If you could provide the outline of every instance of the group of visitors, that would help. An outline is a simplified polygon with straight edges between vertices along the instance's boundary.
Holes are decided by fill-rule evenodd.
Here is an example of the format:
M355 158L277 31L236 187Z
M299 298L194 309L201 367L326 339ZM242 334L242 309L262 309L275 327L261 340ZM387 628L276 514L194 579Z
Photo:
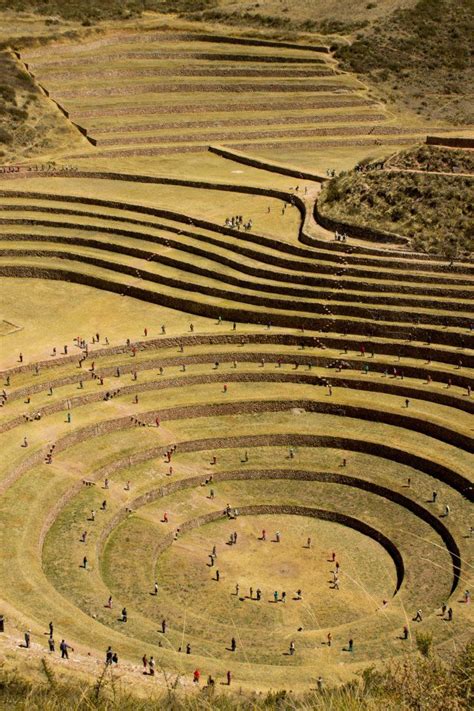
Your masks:
M244 231L251 231L253 224L252 219L248 219L245 223L242 215L237 215L225 218L224 226L233 229L239 230L243 227Z

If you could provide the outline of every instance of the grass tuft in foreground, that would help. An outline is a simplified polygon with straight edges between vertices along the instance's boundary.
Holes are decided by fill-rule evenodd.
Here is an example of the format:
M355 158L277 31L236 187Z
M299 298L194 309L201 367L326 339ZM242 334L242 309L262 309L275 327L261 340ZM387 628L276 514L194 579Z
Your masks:
M430 652L430 646L421 641L418 645L423 651L416 657L409 657L391 664L381 671L370 669L363 673L359 682L352 682L340 688L315 689L304 695L297 696L285 691L270 692L265 695L234 693L220 693L213 687L205 686L193 694L183 693L170 683L167 690L142 700L122 688L111 670L105 668L94 685L86 686L71 682L58 682L46 659L41 661L41 670L45 678L44 684L27 680L14 672L0 672L0 708L34 711L107 711L115 709L122 711L151 711L156 708L165 711L255 711L277 709L284 711L307 711L314 709L337 711L374 711L383 708L389 711L444 711L449 705L450 711L463 711L472 708L474 671L474 640L447 662Z

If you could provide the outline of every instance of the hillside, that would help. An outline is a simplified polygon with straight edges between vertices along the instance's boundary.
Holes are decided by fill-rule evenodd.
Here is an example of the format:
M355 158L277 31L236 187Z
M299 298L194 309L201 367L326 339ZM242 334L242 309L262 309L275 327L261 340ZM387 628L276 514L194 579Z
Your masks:
M378 86L383 95L426 117L460 124L473 122L471 97L474 89L471 61L474 33L474 5L472 0L419 0L413 8L398 9L391 15L378 21L364 33L357 34L355 42L348 46L341 46L336 54L346 68L364 76L374 85Z
M457 149L425 145L420 146L401 151L384 162L386 166L415 170L419 170L431 172L464 173L469 173L474 174L474 152L470 150Z
M471 253L473 248L472 207L474 200L474 178L463 174L472 171L472 156L470 151L444 149L422 146L398 153L385 162L384 169L371 170L370 161L352 171L342 173L323 187L318 204L319 211L324 216L347 223L365 227L376 228L408 237L415 249L454 258Z
M19 11L26 17L28 13L38 13L45 18L51 34L64 28L64 22L100 29L105 21L133 20L142 16L164 18L168 13L204 24L241 28L248 32L265 32L269 36L311 42L315 34L328 36L344 68L359 75L378 95L382 100L430 120L441 120L456 125L473 123L471 96L474 90L470 61L474 31L474 6L472 0L376 0L370 2L310 0L306 3L290 4L281 0L164 0L72 0L0 0L0 11ZM75 32L67 23L66 30Z
M52 102L42 93L31 77L11 51L0 51L0 159L5 163L47 154L55 155L66 148L86 146L86 142L79 133Z
M280 0L262 0L258 2L251 0L106 0L7 0L0 0L0 10L7 9L22 12L35 12L48 16L83 22L94 22L106 19L121 19L140 16L145 12L176 13L182 16L205 20L214 19L230 24L261 26L268 28L307 31L347 31L351 29L369 26L372 22L388 15L396 8L404 8L413 6L417 0L378 0L374 2L361 3L357 0L348 0L342 4L339 0L310 0L306 2L287 3Z
M408 22L418 0L331 0L238 2L217 0L0 0L0 121L0 378L0 711L402 711L465 711L472 706L473 627L472 572L474 296L472 151L446 147L472 145L468 132L390 105L392 95L365 73L347 69L352 50L338 50L383 28L396 42L417 32ZM420 61L412 80L427 80ZM382 71L390 57L378 57Z

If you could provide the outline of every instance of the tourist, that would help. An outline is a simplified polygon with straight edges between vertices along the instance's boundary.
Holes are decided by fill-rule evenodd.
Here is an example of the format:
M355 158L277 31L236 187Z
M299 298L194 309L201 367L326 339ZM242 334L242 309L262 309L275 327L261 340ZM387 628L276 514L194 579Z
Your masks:
M112 664L113 652L112 648L110 645L107 649L106 654L106 660L105 662L107 666L111 665Z
M62 639L60 644L61 658L64 659L69 659L69 655L68 650L71 649L71 651L75 651L74 650L71 646L66 643L64 639Z

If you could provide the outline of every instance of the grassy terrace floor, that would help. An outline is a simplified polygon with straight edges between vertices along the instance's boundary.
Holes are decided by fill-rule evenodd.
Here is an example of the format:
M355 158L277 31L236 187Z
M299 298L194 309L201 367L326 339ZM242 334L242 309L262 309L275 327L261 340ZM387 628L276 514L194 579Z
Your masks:
M46 84L53 97L65 107L74 121L79 121L99 143L93 153L97 159L109 157L124 158L132 156L139 158L171 152L204 150L209 142L225 143L233 147L258 152L279 147L279 151L315 152L319 144L331 147L373 146L410 143L426 129L421 125L402 126L368 95L366 87L349 74L340 72L331 54L308 47L261 46L207 41L206 36L198 33L174 33L150 30L143 32L123 31L97 39L84 40L80 45L57 43L52 58L51 49L28 48L23 57L39 80ZM145 136L140 124L149 123L153 115L162 119L147 129ZM327 111L337 111L337 125L326 121ZM189 121L198 114L205 114L206 120ZM108 131L120 128L120 135L110 136ZM302 113L294 114L297 107Z
M404 647L398 636L419 605L425 609L424 629L431 630L441 647L466 627L468 608L456 602L469 582L469 542L465 537L469 506L466 496L434 469L442 466L468 478L473 456L453 445L455 432L470 431L470 403L461 384L447 387L439 378L469 378L469 372L437 361L435 349L431 365L407 357L404 367L417 367L434 377L392 379L383 372L399 359L374 353L369 373L360 372L361 353L344 354L354 369L338 373L316 364L343 355L340 350L301 350L301 345L265 346L266 328L243 348L231 326L208 323L209 336L198 334L140 345L135 356L127 349L117 352L102 348L93 355L95 382L90 371L78 372L76 356L41 366L38 375L29 365L10 375L9 399L2 413L2 442L10 465L3 487L2 519L7 532L14 525L23 535L2 543L8 551L0 572L6 604L18 625L31 624L37 641L51 616L77 647L77 655L112 642L126 659L137 660L146 646L167 667L188 675L196 665L220 677L229 665L244 688L279 683L290 675L293 688L304 688L310 681L315 663L335 682L387 649L397 655ZM394 562L383 546L348 527L307 517L311 508L353 516L390 540L404 561L397 593ZM166 536L190 522L222 511L228 502L246 512L245 506L284 506L285 515L258 509L233 521L219 518L182 535L169 549ZM395 414L394 424L370 423L350 416L350 406ZM449 443L412 430L415 419L449 428ZM280 381L278 402L295 402L285 411L266 411L264 401L275 398L270 374ZM334 548L341 565L340 590L331 590L333 565L326 562ZM453 595L455 623L440 623L439 607ZM377 387L391 380L392 392L364 393L356 384L365 379ZM207 552L216 543L218 548L219 583L207 565ZM283 531L282 544L257 541L262 529ZM309 412L308 401L334 404L337 414ZM310 574L297 551L310 536L312 549L301 549L316 565ZM393 459L396 448L419 457L415 466ZM20 412L44 412L40 422L15 421ZM130 427L129 414L151 424L160 416L160 427ZM104 424L125 416L124 429L107 434ZM205 344L228 334L240 345L212 346ZM48 441L58 448L51 464L42 463ZM274 588L287 591L288 603L271 603ZM179 445L170 465L162 456L171 442ZM351 635L358 643L350 658L342 649ZM248 599L250 587L262 589L262 602ZM293 657L284 655L294 635L298 653ZM116 620L124 604L130 617L126 625ZM236 654L225 650L236 633L239 645ZM462 422L454 428L457 400L463 409ZM372 449L353 450L349 440L364 442ZM177 647L191 644L192 656L177 654ZM226 539L236 529L239 544L228 547ZM287 381L298 361L300 382ZM264 548L278 545L277 555L268 560ZM83 433L92 432L100 446L92 447ZM158 597L150 596L155 578L161 582ZM453 517L439 518L448 502ZM333 648L324 644L328 630L333 634ZM96 487L83 487L82 479L96 480ZM19 445L26 434L30 446L23 452ZM295 516L297 506L305 506L306 516ZM126 661L124 674L132 674L135 667ZM407 411L404 387L412 390ZM167 619L167 635L160 633L162 619ZM458 580L459 558L452 551L460 551L463 562ZM14 500L30 502L21 512ZM438 502L430 504L432 489L438 492ZM111 400L103 401L104 392L117 392ZM79 568L86 552L89 570ZM83 530L88 531L86 544L78 542ZM89 522L91 508L98 511L95 522ZM212 474L214 481L206 487L200 484ZM333 390L318 385L329 378ZM112 594L113 610L103 607ZM303 600L292 600L300 587ZM108 510L98 512L105 498ZM124 518L126 507L136 512ZM382 453L388 441L392 452Z

